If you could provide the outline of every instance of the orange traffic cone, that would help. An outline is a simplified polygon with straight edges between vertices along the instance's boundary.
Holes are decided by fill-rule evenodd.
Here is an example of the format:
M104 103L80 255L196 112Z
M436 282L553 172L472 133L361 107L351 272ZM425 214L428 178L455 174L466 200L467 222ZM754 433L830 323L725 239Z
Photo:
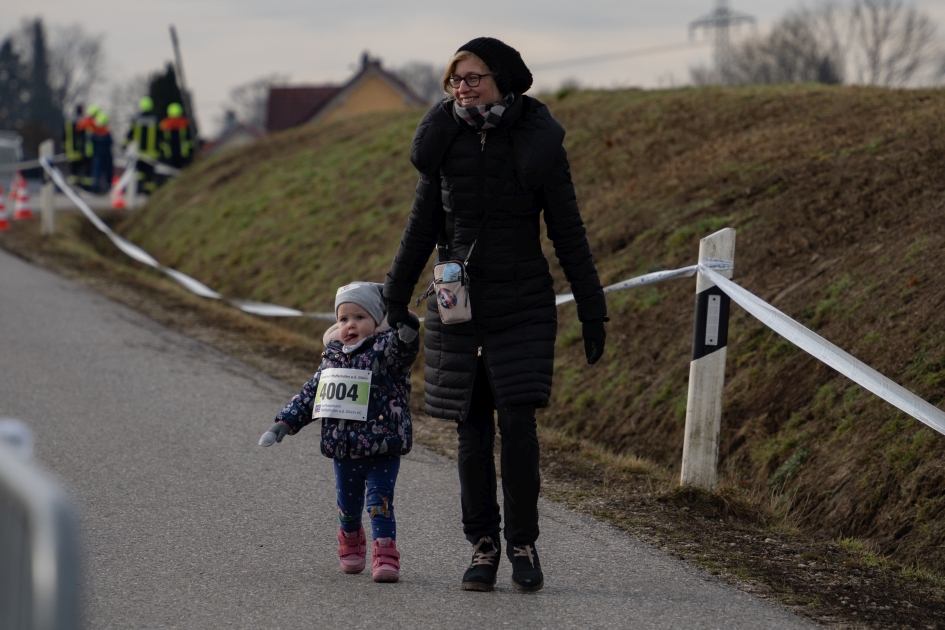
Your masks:
M119 179L116 175L112 180L111 195L111 207L114 209L126 209L126 203L123 189L119 187Z
M8 219L4 200L3 189L2 184L0 184L0 231L7 231L11 229Z
M16 182L17 188L14 198L15 198L14 211L13 219L18 220L31 219L33 215L30 206L29 196L26 182L20 173L17 173L17 178Z

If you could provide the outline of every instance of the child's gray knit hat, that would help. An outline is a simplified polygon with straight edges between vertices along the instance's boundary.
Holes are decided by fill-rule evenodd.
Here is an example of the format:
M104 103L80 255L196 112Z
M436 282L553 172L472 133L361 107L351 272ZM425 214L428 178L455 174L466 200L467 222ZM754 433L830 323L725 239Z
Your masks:
M354 303L365 309L375 321L378 326L385 317L386 307L382 292L383 284L370 282L356 281L338 288L336 293L335 306L336 318L339 306L344 303Z

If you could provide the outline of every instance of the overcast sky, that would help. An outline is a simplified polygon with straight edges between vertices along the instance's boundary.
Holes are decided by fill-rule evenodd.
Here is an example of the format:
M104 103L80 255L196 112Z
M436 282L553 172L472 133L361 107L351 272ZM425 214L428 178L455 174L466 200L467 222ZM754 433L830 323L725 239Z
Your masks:
M553 61L687 42L687 23L711 11L716 0L481 0L473 3L361 0L334 1L284 0L34 0L13 3L0 13L0 36L11 32L25 18L40 16L49 24L81 24L87 32L104 34L110 75L116 83L160 69L173 56L167 26L175 24L181 44L186 80L193 91L199 120L210 125L224 107L231 87L274 72L290 76L293 83L341 83L349 77L364 49L393 67L415 60L443 65L457 46L484 34L502 39L519 50L534 73L536 91L555 89L566 79L575 79L585 86L615 87L630 86L653 87L687 83L689 66L712 63L710 41L699 35L696 45L669 52L632 57L601 63L554 66ZM799 2L795 0L730 0L731 8L754 15L762 31ZM939 24L945 24L945 0L926 0L915 3L928 11Z

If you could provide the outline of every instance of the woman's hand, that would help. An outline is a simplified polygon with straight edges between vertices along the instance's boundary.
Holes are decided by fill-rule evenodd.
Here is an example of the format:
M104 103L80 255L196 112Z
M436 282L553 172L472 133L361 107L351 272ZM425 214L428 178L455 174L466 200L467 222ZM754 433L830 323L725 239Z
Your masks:
M419 333L420 323L418 316L413 313L408 311L408 317L398 325L398 335L401 340L406 343L412 343Z
M274 442L281 442L290 429L289 425L282 421L278 421L266 432L261 437L259 441L259 445L265 447L271 446Z
M390 327L397 330L399 324L407 320L409 312L407 303L387 300L386 302L387 308L387 320Z
M582 332L584 343L586 358L588 364L595 364L601 357L605 346L606 332L604 328L604 323L610 319L604 316L604 318L582 322Z

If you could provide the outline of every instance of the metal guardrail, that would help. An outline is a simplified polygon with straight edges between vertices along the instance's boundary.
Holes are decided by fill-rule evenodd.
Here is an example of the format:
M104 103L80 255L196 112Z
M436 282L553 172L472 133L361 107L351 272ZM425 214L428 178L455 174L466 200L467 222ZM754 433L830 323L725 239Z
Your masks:
M11 446L0 440L0 627L4 630L77 630L81 625L79 599L79 541L77 520L72 502L58 484L29 462Z
M179 177L181 174L181 170L146 155L137 155L134 151L125 156L117 156L112 159L115 165L127 168L136 161L145 162L153 166L157 174L166 175L172 177ZM39 158L32 160L24 161L0 162L0 172L13 172L37 168L41 166ZM55 155L48 159L53 163L63 163L68 161L67 155L63 153Z
M0 163L0 172L13 172L37 168L41 166L39 159L34 159L34 160L5 163ZM51 162L58 163L66 162L67 158L66 154L58 154L50 158Z

